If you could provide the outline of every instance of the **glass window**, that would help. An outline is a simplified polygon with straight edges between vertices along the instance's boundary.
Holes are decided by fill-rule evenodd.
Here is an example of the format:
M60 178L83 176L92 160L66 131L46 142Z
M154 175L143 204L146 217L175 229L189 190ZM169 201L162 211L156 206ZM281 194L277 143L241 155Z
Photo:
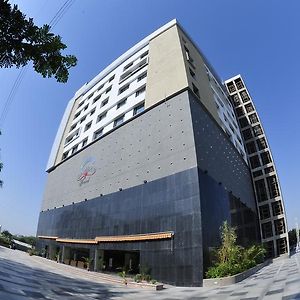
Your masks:
M253 129L255 136L259 136L259 135L263 134L263 133L262 129L260 125L257 125L253 127Z
M240 99L238 95L239 94L234 94L232 97L234 105L235 106L239 106L241 102L240 103Z
M263 223L262 225L262 229L263 237L264 239L270 237L274 236L273 235L272 224L271 222L266 222L268 223Z
M238 117L243 116L245 113L243 107L238 107L240 108L236 108L236 112Z
M248 119L245 117L241 118L240 117L239 121L241 128L243 128L249 125Z
M271 157L269 151L263 153L261 153L261 157L263 165L267 164L272 162Z
M242 132L244 139L244 140L248 140L252 138L253 137L252 134L251 129L249 128L243 131Z
M144 101L143 103L135 107L133 111L133 115L136 115L144 111Z
M257 150L254 142L250 142L246 144L247 153L250 154L257 152Z
M94 92L92 93L88 96L88 100L89 99L94 95Z
M143 79L147 77L147 72L144 73L138 77L137 81L141 81Z
M285 233L285 223L283 218L275 220L274 219L275 230L275 234L278 235Z
M260 162L258 155L254 155L256 156L253 156L249 158L252 169L254 169L260 166L261 165Z
M144 92L145 92L146 88L145 86L136 91L135 97L137 97L138 96Z
M268 198L265 184L264 179L259 180L255 181L255 186L257 197L259 202L266 201Z
M85 131L86 131L90 129L92 124L92 121L90 122L87 124L86 124L84 132Z
M262 150L268 147L266 142L265 138L259 138L258 140L257 138L257 143L259 150Z
M240 92L240 94L241 98L244 103L250 101L250 99L248 93L245 91L244 91Z
M101 107L105 106L108 102L108 98L104 100L103 100L101 104Z
M131 85L127 84L126 85L120 88L119 90L119 94L120 94L127 90L128 88L129 90L129 86Z
M81 145L82 148L87 145L88 138L84 139L82 142L82 147Z
M124 115L121 116L114 120L114 126L112 127L115 127L121 125L124 121Z
M263 174L262 170L257 170L259 171L256 171L252 173L254 178L258 177L262 175L263 175Z
M99 100L101 96L102 95L100 95L96 96L93 100L93 104Z
M257 117L256 113L252 113L254 114L249 115L249 119L252 125L253 124L260 122L259 121Z
M121 101L117 103L117 109L118 109L124 105L126 104L127 99L125 99L121 100Z
M105 118L107 114L107 112L105 112L101 114L97 117L97 122L99 122Z
M277 201L272 203L272 208L273 216L275 216L283 214L283 210L282 206L281 201Z
M275 175L273 176L267 177L267 181L270 197L273 198L280 196L279 189L276 176Z
M272 166L268 167L264 169L265 174L266 174L270 173L274 171L274 167Z
M270 213L269 205L267 204L265 205L263 205L259 207L260 217L262 220L265 219L270 218L271 214Z
M109 82L111 82L115 77L115 76L114 74L111 78L110 76Z
M94 133L94 137L93 138L94 140L102 136L103 132L103 128L102 128L98 130Z
M247 113L249 113L255 110L254 109L254 108L252 104L250 103L245 105L245 110L246 108Z

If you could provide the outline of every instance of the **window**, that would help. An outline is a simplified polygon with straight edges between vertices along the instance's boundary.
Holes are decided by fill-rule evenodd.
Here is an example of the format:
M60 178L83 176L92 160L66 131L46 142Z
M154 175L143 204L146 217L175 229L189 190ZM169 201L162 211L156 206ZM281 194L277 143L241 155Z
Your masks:
M133 62L131 62L125 66L124 67L123 71L124 71L133 65Z
M272 208L273 216L275 216L283 214L283 210L282 206L281 201L277 201L272 203Z
M199 97L200 97L199 90L196 86L192 83L193 92Z
M242 134L244 138L244 140L248 140L252 138L252 133L250 128L247 129L243 131L242 130Z
M137 97L138 96L144 92L145 92L146 88L145 86L136 91L135 97Z
M270 197L273 198L280 196L279 189L277 181L275 174L274 176L267 177L267 181Z
M95 108L91 110L90 115L91 117L95 112Z
M138 77L137 81L141 81L143 79L147 77L147 72L146 72L142 74Z
M254 178L258 177L264 174L263 173L261 170L257 170L259 171L256 171L252 173Z
M230 94L231 93L232 93L236 91L236 89L233 83L234 82L231 82L227 84L227 86Z
M107 114L107 112L105 112L101 114L97 117L97 122L99 122L105 118Z
M235 106L239 106L241 102L240 101L238 94L234 94L232 97L234 105Z
M274 236L273 235L272 224L271 222L267 222L267 223L262 224L262 231L263 237L264 239L270 237Z
M141 59L148 55L148 51L147 51L143 53L140 57Z
M109 82L113 81L113 80L115 77L115 75L113 75L113 76L109 78Z
M190 75L194 78L195 78L195 72L192 72L194 71L189 68Z
M244 91L240 92L240 94L241 98L244 103L250 101L249 95L248 95L246 91Z
M271 157L269 151L263 153L261 153L261 157L263 165L265 165L272 162Z
M260 161L258 155L256 155L254 156L249 158L252 169L254 169L260 166Z
M285 225L284 220L282 217L281 219L275 220L274 219L275 230L275 234L278 235L285 233Z
M260 217L262 220L265 219L270 218L271 214L270 213L269 205L267 204L265 205L263 205L259 207Z
M259 121L257 116L256 113L254 113L248 116L251 123L252 124L258 123Z
M265 174L267 174L273 172L274 172L274 168L275 167L271 166L264 169Z
M250 103L245 105L245 110L246 108L247 113L249 113L255 110L254 109L254 108L252 104Z
M105 106L108 102L108 98L104 100L103 100L101 104L101 107Z
M277 247L278 251L278 255L285 254L283 253L287 253L287 242L286 238L279 238L281 239L277 239L276 242Z
M70 127L70 131L68 132L70 132L76 128L77 124L76 122L75 124L74 124Z
M82 148L87 145L88 138L87 138L82 141L82 145L81 148Z
M97 102L101 97L101 94L97 96L93 99L93 104Z
M102 128L98 130L94 133L93 140L94 140L101 137L103 133L103 128Z
M92 93L88 96L88 99L92 98L92 97L94 94L94 92Z
M122 100L117 103L117 109L118 109L124 105L126 104L127 98L126 98Z
M257 150L254 142L250 142L246 144L246 148L249 155L250 154L257 152Z
M80 104L79 102L78 108L79 108L84 104L85 100L83 100Z
M131 85L127 84L125 85L119 89L119 94L120 94L127 90L128 88L129 90L129 86Z
M259 136L259 135L263 134L263 133L262 129L260 125L257 125L253 127L254 134L255 136Z
M67 152L63 153L62 158L62 160L66 159L68 156L69 151L65 151Z
M78 145L77 145L73 147L71 151L71 154L74 154L76 151L77 153Z
M242 117L244 118L239 119L239 121L241 128L243 128L249 125L248 119L246 117Z
M243 107L238 107L240 108L236 108L236 112L238 117L243 116L245 113Z
M193 63L194 60L193 59L190 54L190 53L189 49L185 46L184 46L186 57L187 60L191 63Z
M105 92L106 94L111 91L112 87L113 86L111 86L107 88Z
M258 140L257 138L257 143L259 150L263 150L263 149L267 148L267 144L265 138L259 138Z
M236 83L237 89L241 90L240 89L244 88L244 84L242 82L240 78L239 78L235 80L235 85Z
M88 104L84 107L84 111L86 111L88 108L89 104Z
M268 198L265 183L264 179L259 180L255 181L255 186L257 197L258 202L266 201Z
M90 129L92 124L92 120L91 122L87 123L85 127L85 130L83 131L86 131Z
M104 84L101 84L97 89L97 91L101 90L104 86Z
M84 122L86 118L86 116L85 116L80 120L80 124Z
M116 127L120 125L124 122L124 115L121 116L114 120L114 124L113 127Z
M133 113L134 116L144 111L144 101L143 103L139 105L134 108Z
M74 119L76 119L81 113L81 111L79 112L74 115Z

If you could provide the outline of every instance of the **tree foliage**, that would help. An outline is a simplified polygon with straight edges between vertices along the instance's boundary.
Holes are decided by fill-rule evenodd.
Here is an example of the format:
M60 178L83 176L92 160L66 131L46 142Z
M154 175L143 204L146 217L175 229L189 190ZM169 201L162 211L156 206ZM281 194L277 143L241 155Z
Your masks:
M44 25L40 28L34 24L32 18L26 19L26 16L19 10L17 5L11 6L7 0L0 0L0 67L9 68L14 66L18 68L26 65L31 61L36 72L40 73L44 77L50 77L54 76L58 82L67 82L69 74L69 69L77 64L77 58L72 55L62 55L61 51L68 47L62 42L61 37L50 32L50 25Z
M237 237L236 233L235 228L229 226L226 220L220 228L221 233L221 237L222 243L220 247L215 254L216 259L213 265L208 270L205 275L209 278L212 278L228 276L234 275L253 267L259 263L263 261L266 250L260 245L253 245L249 248L245 248L241 246L236 244Z

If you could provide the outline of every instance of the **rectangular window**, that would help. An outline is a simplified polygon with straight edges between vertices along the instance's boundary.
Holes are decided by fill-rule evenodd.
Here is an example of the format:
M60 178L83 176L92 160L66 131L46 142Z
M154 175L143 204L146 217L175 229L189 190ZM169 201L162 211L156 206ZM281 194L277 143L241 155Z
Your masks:
M278 255L284 254L287 253L287 242L286 238L279 238L281 239L277 239L276 242L277 247L278 251Z
M85 100L83 100L83 101L79 103L78 108L79 108L84 104Z
M252 173L254 178L258 177L263 175L263 174L262 170L257 170L259 171L256 171Z
M142 74L138 77L137 81L141 81L143 79L147 77L147 72L146 72Z
M77 124L76 122L75 124L74 124L70 127L70 131L68 132L70 132L76 128Z
M101 94L97 96L93 99L93 104L97 102L101 97Z
M247 153L250 154L257 152L257 150L254 142L250 142L246 144Z
M91 110L90 115L91 117L95 112L95 108Z
M81 148L82 148L87 145L88 138L87 138L82 141L82 145Z
M115 77L115 75L113 75L113 76L109 78L109 82L113 81L113 80Z
M101 90L104 86L104 84L100 85L97 89L97 91Z
M133 113L134 116L144 111L144 101L143 103L139 105L134 108Z
M262 226L262 232L264 240L266 238L268 238L273 236L272 223L270 222L266 222L268 223L263 223Z
M85 125L85 130L83 131L86 131L90 129L92 124L92 121L88 123Z
M254 135L257 136L264 134L263 133L262 129L260 125L257 125L253 127Z
M93 140L94 140L101 137L103 134L103 128L102 128L98 130L94 133Z
M148 49L147 51L143 53L140 57L141 59L148 55Z
M124 105L126 104L127 98L126 98L122 100L117 103L117 107L116 108L118 109Z
M249 124L249 122L247 118L245 117L241 118L240 117L239 121L241 128L247 127Z
M123 71L124 71L133 65L133 62L131 62L125 66L124 67Z
M271 217L269 205L267 204L265 205L263 205L259 207L260 217L263 220Z
M127 84L125 85L119 89L119 94L120 94L124 92L128 89L129 89L129 86L131 85Z
M256 156L253 156L249 158L252 169L254 169L260 166L261 165L260 162L258 155L254 155Z
M69 151L65 151L67 152L63 153L62 158L62 160L66 159L68 156Z
M92 98L92 97L94 94L94 92L92 93L88 96L88 99Z
M249 113L255 110L254 109L254 108L252 104L250 103L245 105L245 110L246 108L247 113Z
M76 119L81 113L81 111L79 112L74 115L74 119Z
M283 210L282 206L281 201L277 201L272 203L272 208L273 216L275 216L283 214Z
M97 117L97 122L100 122L101 121L106 117L107 113L108 112L105 112L101 114Z
M73 153L77 152L78 149L78 145L77 145L73 147L71 151L71 154L75 154Z
M241 79L239 78L235 80L235 85L236 83L237 89L241 90L240 89L244 88L244 85Z
M274 176L267 177L267 181L269 193L271 198L274 198L280 196L279 189L277 181L275 174Z
M248 116L251 123L252 124L258 123L259 121L257 116L256 113L254 113Z
M242 132L243 137L245 141L248 140L252 138L252 133L250 128L247 129L243 131Z
M144 92L145 92L146 88L145 86L136 91L135 97L137 97L138 96Z
M285 231L285 223L283 218L280 218L282 219L274 220L275 230L275 234L278 235L285 233L286 229Z
M113 127L116 127L120 125L124 122L124 115L121 116L114 120L114 124Z
M245 113L243 107L238 107L240 108L236 108L236 112L238 117L243 116Z
M264 150L263 149L267 148L267 144L265 138L260 138L258 139L257 140L258 149L260 150Z
M239 94L234 94L232 97L234 105L235 107L236 105L236 107L240 105L241 101L240 103L240 99L238 95Z
M86 116L85 116L80 120L80 124L84 122L86 120Z
M232 93L236 91L236 89L233 83L234 82L231 82L227 84L227 86L230 94L231 93Z
M103 100L101 104L101 107L105 106L108 102L108 98L104 100Z
M89 104L88 104L84 107L84 111L86 111L88 108Z
M269 151L263 153L261 153L261 157L263 165L265 165L272 162L271 157Z
M189 68L190 75L194 78L195 78L195 72Z
M241 98L244 103L250 101L250 99L248 93L245 91L244 91L240 92L240 94Z
M199 90L196 86L192 83L193 92L199 97L200 97Z
M112 86L111 86L107 88L105 92L106 94L110 92L112 88Z
M258 202L266 201L268 199L267 192L264 179L259 180L255 181L255 186L257 197Z
M275 167L271 166L264 169L265 174L267 174L273 172L274 172L274 168Z

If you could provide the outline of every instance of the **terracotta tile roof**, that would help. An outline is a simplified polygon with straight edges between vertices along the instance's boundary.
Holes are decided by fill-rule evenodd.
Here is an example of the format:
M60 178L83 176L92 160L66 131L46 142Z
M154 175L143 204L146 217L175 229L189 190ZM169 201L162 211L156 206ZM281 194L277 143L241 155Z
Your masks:
M38 236L38 238L42 239L46 239L55 240L59 238L55 236Z
M71 239L59 238L55 240L58 242L64 243L81 244L97 244L97 243L95 239Z

